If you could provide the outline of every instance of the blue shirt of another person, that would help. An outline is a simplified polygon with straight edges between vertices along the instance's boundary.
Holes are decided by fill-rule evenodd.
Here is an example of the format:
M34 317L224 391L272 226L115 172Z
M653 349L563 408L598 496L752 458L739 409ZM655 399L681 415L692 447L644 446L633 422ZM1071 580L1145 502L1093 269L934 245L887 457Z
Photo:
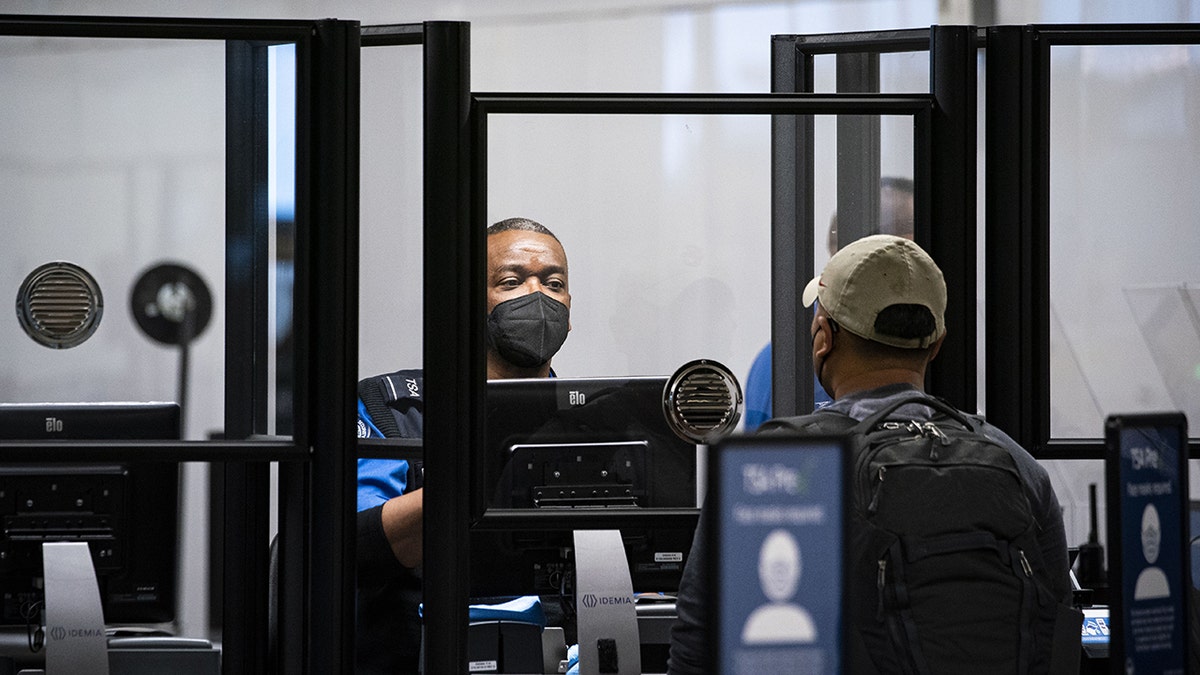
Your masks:
M772 418L772 383L771 379L772 363L772 343L767 343L755 357L747 377L744 394L745 400L745 412L744 431L749 432L755 430L764 422ZM814 397L815 409L823 408L831 403L832 399L823 388L814 373Z

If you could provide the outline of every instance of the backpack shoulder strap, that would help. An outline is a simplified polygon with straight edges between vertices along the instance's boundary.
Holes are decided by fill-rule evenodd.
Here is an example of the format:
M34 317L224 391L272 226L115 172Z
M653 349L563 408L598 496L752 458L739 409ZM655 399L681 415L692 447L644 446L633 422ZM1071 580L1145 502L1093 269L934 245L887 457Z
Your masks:
M979 424L976 418L960 411L943 399L919 392L915 392L910 395L899 398L862 421L858 424L859 430L865 432L872 429L901 407L911 404L919 404L933 409L939 413L954 420L972 432L979 431Z
M784 417L774 418L763 423L759 428L758 433L771 434L782 434L800 432L822 434L837 434L845 432L855 427L858 422L846 414L822 409L810 414L791 417Z
M855 430L864 433L872 429L901 407L911 404L923 405L953 419L973 432L980 428L979 418L962 412L941 398L931 396L921 392L913 392L912 394L899 398L860 422L847 415L824 408L807 415L774 418L763 423L759 428L761 432L794 432L837 433Z

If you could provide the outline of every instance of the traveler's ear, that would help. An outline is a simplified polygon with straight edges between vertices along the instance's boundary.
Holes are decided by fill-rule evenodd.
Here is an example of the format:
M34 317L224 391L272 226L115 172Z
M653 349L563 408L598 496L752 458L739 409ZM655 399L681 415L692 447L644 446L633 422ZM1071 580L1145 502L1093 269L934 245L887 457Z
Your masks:
M813 354L814 358L827 356L834 346L835 331L827 315L819 314L816 318L818 329L817 336L823 336L823 340L819 347L815 337Z
M932 361L936 357L939 352L946 337L946 333L931 345L927 362L927 363Z

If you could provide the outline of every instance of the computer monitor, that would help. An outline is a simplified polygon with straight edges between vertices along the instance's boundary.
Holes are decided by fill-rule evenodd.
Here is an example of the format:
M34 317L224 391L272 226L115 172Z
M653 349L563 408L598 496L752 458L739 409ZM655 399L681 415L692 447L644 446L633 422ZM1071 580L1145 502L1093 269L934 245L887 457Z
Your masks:
M489 504L502 508L549 506L626 505L646 507L690 507L696 505L696 444L678 437L667 424L663 401L667 377L594 377L493 380L487 383L486 457L480 464L488 473L483 484L496 487Z
M42 599L42 542L87 541L97 576L106 624L158 624L175 620L179 469L176 462L132 462L90 463L56 462L48 456L44 462L0 463L0 590L3 594L0 625L29 624L29 608ZM180 409L176 403L123 402L119 403L0 403L0 440L58 441L69 440L171 440L180 438Z
M542 513L586 510L611 517L622 533L635 592L672 592L677 589L694 531L694 518L683 524L677 519L656 527L645 517L656 510L696 509L696 444L677 436L668 425L663 403L666 376L492 380L487 383L485 456L476 458L480 485L494 486L489 503L491 509L519 509ZM570 593L572 531L535 526L531 520L530 527L499 531L477 529L471 533L471 589L475 597Z

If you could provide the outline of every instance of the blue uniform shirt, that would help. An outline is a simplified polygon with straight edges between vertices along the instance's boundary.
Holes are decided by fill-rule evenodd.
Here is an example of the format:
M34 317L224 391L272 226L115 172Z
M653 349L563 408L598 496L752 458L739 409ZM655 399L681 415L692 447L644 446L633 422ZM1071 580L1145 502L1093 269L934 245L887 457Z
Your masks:
M392 498L403 494L407 486L408 461L404 460L375 458L359 458L357 464L357 510L362 511L382 504ZM358 400L358 438L383 438L384 436L378 429L361 400Z

